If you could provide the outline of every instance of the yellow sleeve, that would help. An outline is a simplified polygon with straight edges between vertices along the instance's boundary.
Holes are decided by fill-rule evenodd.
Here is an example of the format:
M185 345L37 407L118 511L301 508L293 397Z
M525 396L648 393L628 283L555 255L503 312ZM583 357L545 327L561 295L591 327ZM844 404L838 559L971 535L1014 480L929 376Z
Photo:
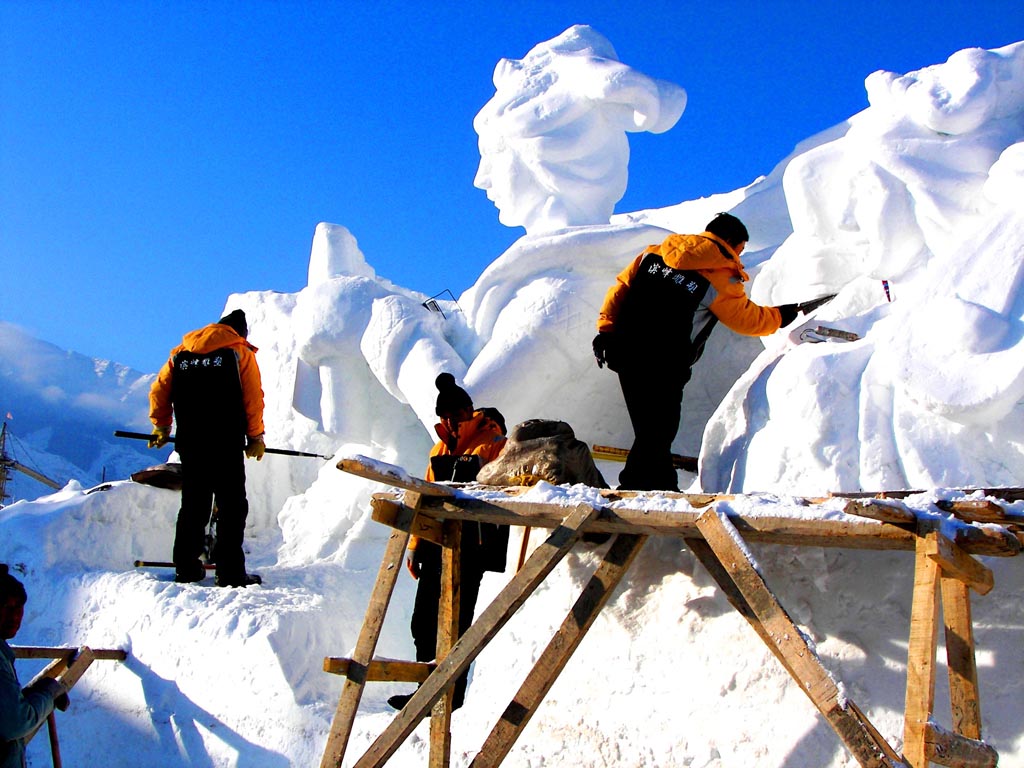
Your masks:
M709 276L718 294L709 306L710 311L728 328L743 335L754 336L764 336L772 334L781 327L781 314L777 308L758 305L749 299L741 282L733 276L719 270Z
M264 434L265 428L263 419L264 407L264 393L262 389L261 375L253 350L244 347L239 356L239 374L241 382L245 412L247 419L247 436L256 437Z
M161 427L169 427L173 420L173 409L171 401L171 383L173 358L169 358L165 363L151 386L149 397L150 406L149 417L154 426Z
M624 269L617 275L615 283L607 290L597 321L597 331L602 332L614 331L615 321L625 298L629 291L633 279L639 270L642 259L647 251L639 255Z

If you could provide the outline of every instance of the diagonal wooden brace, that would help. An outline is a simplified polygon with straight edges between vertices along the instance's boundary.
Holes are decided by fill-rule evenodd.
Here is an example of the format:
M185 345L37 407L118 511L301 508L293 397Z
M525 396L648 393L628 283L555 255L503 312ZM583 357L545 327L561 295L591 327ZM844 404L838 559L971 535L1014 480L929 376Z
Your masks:
M384 765L442 695L468 667L490 641L570 550L582 534L587 524L599 515L599 509L583 505L575 508L532 554L520 572L512 579L459 640L433 673L413 695L407 704L355 765L359 768Z
M712 575L735 600L741 602L741 612L748 620L859 762L866 768L882 768L905 764L866 720L861 712L844 697L835 682L801 632L766 585L745 547L742 538L726 517L714 510L708 510L697 519L697 527L717 561L711 570Z

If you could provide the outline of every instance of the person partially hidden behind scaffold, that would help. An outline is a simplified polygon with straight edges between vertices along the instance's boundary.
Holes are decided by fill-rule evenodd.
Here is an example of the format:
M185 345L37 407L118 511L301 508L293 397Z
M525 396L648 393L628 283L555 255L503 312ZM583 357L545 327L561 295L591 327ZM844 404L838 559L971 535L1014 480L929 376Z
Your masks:
M435 411L440 420L435 429L439 439L432 449L425 477L429 481L471 482L475 480L481 467L496 458L505 444L505 421L496 408L475 409L468 393L458 385L450 372L438 375L435 382L438 392ZM483 574L487 571L504 572L509 535L509 527L477 522L464 522L461 540L461 581L458 630L460 637L472 623ZM417 661L428 662L435 660L441 581L441 547L413 536L408 546L406 566L417 583L411 626ZM455 681L451 708L456 709L463 705L468 679L468 669ZM387 702L395 709L402 709L413 694L398 694L390 697Z

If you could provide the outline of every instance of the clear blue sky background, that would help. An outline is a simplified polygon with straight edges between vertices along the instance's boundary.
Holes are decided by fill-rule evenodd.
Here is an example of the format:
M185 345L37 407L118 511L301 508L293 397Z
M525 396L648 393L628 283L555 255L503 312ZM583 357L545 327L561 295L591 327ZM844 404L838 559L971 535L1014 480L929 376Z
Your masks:
M624 63L687 88L690 102L678 125L665 135L631 135L630 186L617 212L664 206L744 186L772 169L799 141L867 107L863 79L877 68L905 72L940 62L964 47L994 48L1024 39L1024 5L1019 0L959 2L721 2L655 1L378 2L145 2L0 0L0 316L61 347L155 372L184 332L216 319L229 293L253 290L299 291L305 284L312 232L320 220L343 224L352 231L377 274L427 294L468 289L484 267L524 232L499 224L496 209L472 183L479 158L471 120L493 93L491 74L500 57L516 58L575 23L590 24L610 40Z

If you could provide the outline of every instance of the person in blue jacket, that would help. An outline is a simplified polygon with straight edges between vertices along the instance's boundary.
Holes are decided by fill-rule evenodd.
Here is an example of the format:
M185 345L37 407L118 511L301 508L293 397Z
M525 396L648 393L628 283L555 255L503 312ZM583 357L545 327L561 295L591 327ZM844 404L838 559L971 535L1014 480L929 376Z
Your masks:
M6 564L0 564L0 768L25 768L25 741L47 718L55 707L67 708L67 695L63 685L53 678L44 678L25 688L21 687L14 666L15 656L7 641L13 638L20 628L27 596L23 584L11 575Z

